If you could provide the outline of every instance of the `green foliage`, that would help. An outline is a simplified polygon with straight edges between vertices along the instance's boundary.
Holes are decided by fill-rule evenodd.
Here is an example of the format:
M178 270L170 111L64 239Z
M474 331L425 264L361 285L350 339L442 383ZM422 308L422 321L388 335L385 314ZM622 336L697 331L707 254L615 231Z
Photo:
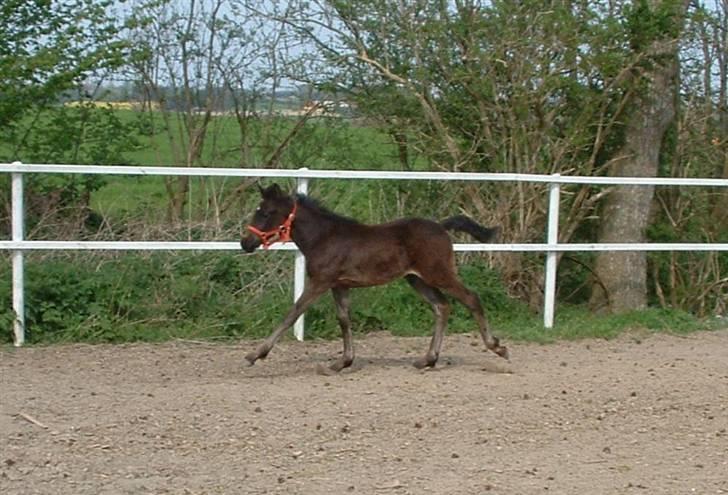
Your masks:
M646 50L653 42L661 40L676 39L681 29L680 14L682 0L662 0L656 4L647 0L637 0L625 6L624 13L625 24L628 32L632 49L638 52Z
M17 122L12 132L6 133L6 139L0 146L0 160L21 161L28 163L62 163L108 165L130 163L127 153L136 149L142 145L134 122L129 120L123 113L116 111L108 105L98 105L88 101L81 101L71 105L57 105L46 108L35 119L25 119Z
M19 160L28 163L119 164L128 162L124 154L137 147L139 143L131 123L124 122L111 107L97 107L89 102L75 106L58 106L50 107L44 111L40 120L26 120L16 123L14 131L4 146L0 146L0 160ZM25 183L27 231L46 231L46 224L57 224L65 222L61 218L86 218L91 195L106 184L107 179L100 175L54 174L27 175ZM0 197L3 201L0 210L4 210L9 204L10 187L8 175L0 178ZM22 143L11 140L22 135ZM35 128L43 129L36 133Z
M184 336L199 338L239 336L259 337L270 331L270 322L278 319L290 302L289 283L278 286L282 274L269 271L271 260L263 257L245 257L238 254L188 254L174 255L157 253L150 255L130 254L111 258L103 255L35 258L26 261L26 327L29 342L85 341L90 342L125 342L139 340L161 340ZM10 267L6 262L0 269L0 320L11 320ZM9 342L11 336L7 332L2 339Z
M115 257L98 255L32 257L26 264L26 316L27 338L30 343L159 341L174 338L212 339L231 338L260 338L267 335L290 308L292 258L286 253L269 253L245 256L236 253L132 254ZM719 328L719 321L706 323L683 311L653 309L616 316L596 317L580 306L559 307L554 330L543 330L540 316L508 296L498 275L477 259L462 266L460 272L465 283L479 294L497 335L513 340L547 342L559 339L588 338L612 338L627 330L687 332L707 328ZM386 286L354 290L352 294L352 320L355 332L362 333L386 329L396 335L411 336L429 335L434 320L429 306L403 280ZM313 306L305 315L307 338L336 338L340 335L332 300L327 296ZM0 321L7 330L0 340L10 343L12 323L10 267L7 261L0 266ZM450 332L476 332L476 324L466 309L454 301L450 321Z
M495 317L495 328L498 334L512 340L547 343L563 340L594 339L612 339L629 332L636 340L646 334L662 332L682 334L704 330L724 330L728 328L722 319L700 319L691 314L681 310L652 308L615 315L593 315L585 306L560 305L557 311L554 327L547 330L542 327L542 316L527 313L509 314L504 318Z
M26 323L29 342L79 341L96 342L118 342L186 337L201 338L239 337L254 338L267 335L291 305L291 257L277 252L249 256L221 253L171 255L159 254L148 255L130 254L110 259L104 256L33 259L26 262ZM400 335L423 335L430 331L432 316L429 306L403 281L388 286L354 291L352 320L357 333L387 328ZM506 294L496 275L483 265L465 266L462 274L465 282L479 292L487 309L497 313L513 311L517 306ZM331 298L326 297L306 314L308 336L313 337L336 337L339 331ZM0 319L11 320L10 269L6 263L0 272ZM474 326L470 316L462 307L454 312L451 323L454 331L470 330ZM10 341L8 332L3 340Z
M114 39L116 28L107 11L111 2L107 0L72 0L61 2L52 2L44 0L4 0L0 5L0 97L0 133L22 119L27 112L44 108L55 103L58 97L68 90L77 88L90 74L97 73L105 68L119 66L122 61L123 44Z

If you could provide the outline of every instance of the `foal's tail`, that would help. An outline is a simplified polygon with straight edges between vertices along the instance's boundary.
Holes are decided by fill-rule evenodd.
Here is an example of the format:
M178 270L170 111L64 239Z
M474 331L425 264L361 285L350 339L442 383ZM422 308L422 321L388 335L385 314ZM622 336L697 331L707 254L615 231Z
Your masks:
M464 215L457 215L442 221L441 224L446 230L452 230L464 232L470 235L482 243L487 243L496 239L500 232L500 228L496 227L490 228L480 225L470 218Z

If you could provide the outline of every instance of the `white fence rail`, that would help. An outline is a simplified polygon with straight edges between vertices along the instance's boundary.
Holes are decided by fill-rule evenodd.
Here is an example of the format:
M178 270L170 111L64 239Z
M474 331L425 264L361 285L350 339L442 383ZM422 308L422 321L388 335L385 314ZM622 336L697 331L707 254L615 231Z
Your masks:
M13 306L15 317L13 328L15 346L23 345L25 338L24 300L24 251L38 250L240 250L239 241L221 242L187 242L63 241L28 241L24 236L23 176L30 173L51 174L151 175L160 176L255 177L296 178L298 192L306 193L310 179L358 179L528 182L550 184L547 243L503 244L455 243L455 251L495 251L546 252L546 269L544 293L544 327L553 327L558 252L572 251L728 251L728 243L658 243L570 244L558 242L560 190L562 184L690 186L717 187L728 187L728 180L721 179L569 176L502 173L468 173L422 172L285 169L254 169L100 166L40 164L24 164L17 162L11 164L0 164L0 173L11 173L12 205L12 239L0 241L0 249L12 251ZM294 272L294 299L303 291L305 275L304 257L297 251ZM303 338L303 316L293 328L298 340ZM292 243L273 245L272 250L297 250Z

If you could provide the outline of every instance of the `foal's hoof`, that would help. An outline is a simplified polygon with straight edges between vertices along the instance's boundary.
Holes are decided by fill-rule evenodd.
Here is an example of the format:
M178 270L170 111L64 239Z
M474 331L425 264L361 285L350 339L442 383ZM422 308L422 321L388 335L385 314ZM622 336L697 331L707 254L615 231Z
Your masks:
M270 348L263 347L259 347L256 351L251 352L245 356L245 360L246 359L250 366L254 365L257 360L264 360L267 356L270 351Z
M333 362L328 368L335 373L339 372L346 368L350 367L353 361L353 360L349 359L341 358Z
M500 341L497 337L493 337L491 342L486 341L486 347L497 355L509 361L509 353L508 349L504 346L500 345Z
M249 366L253 366L258 358L258 357L256 352L251 352L245 356L245 360L247 361L247 365Z
M436 364L437 360L431 360L426 357L424 357L414 361L413 366L418 369L434 368Z
M505 360L510 360L509 356L509 352L506 346L499 346L494 349L493 348L493 352L502 358L507 359Z
M353 359L340 358L336 360L328 366L321 364L317 364L316 370L318 374L328 376L332 376L340 373L343 369L348 368L352 365Z
M333 376L337 374L339 370L332 369L334 368L330 366L326 366L320 363L316 366L316 373L320 375L327 376Z

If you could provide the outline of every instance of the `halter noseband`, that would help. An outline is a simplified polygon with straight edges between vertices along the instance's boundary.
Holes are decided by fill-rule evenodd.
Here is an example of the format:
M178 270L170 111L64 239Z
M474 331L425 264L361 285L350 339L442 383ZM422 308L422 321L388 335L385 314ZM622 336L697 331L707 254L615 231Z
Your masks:
M268 249L274 242L288 242L292 241L291 235L292 225L296 215L297 209L297 202L294 202L292 210L282 224L274 228L267 231L263 231L251 225L246 226L248 230L260 238L264 249Z

